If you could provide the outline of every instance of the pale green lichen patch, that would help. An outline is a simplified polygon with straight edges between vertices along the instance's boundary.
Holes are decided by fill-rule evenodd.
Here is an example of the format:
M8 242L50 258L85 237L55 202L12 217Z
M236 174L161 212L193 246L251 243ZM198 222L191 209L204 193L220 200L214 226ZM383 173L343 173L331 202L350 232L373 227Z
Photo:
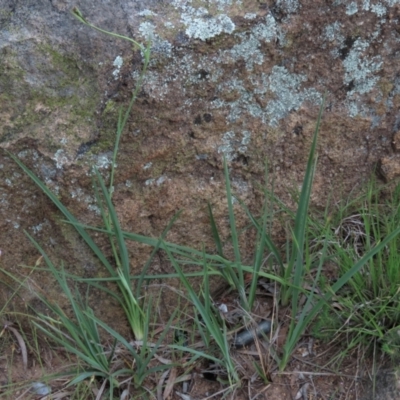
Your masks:
M342 62L345 69L344 81L347 86L351 81L353 88L348 93L348 97L356 93L363 94L370 92L376 84L379 79L375 74L380 71L383 62L380 56L370 57L364 56L365 50L369 47L369 43L361 39L357 39L354 43L352 48L345 60Z
M357 3L354 1L347 5L346 10L346 14L350 16L358 12L358 7Z
M324 38L329 41L332 42L336 41L340 44L344 42L345 38L342 34L341 31L341 25L337 20L333 23L328 25L324 28Z
M285 117L290 112L294 110L298 110L303 102L310 101L316 105L320 103L322 99L322 95L312 88L306 89L301 88L302 83L307 81L307 77L305 75L289 73L285 67L274 66L271 73L268 77L267 84L267 88L273 93L275 98L273 100L269 101L266 107L266 111L269 117L269 122L270 126L277 126L279 121Z
M272 127L276 127L281 119L283 119L289 112L299 109L301 105L304 101L310 101L317 105L321 100L321 95L314 88L302 89L302 84L307 81L307 76L299 74L290 74L284 67L274 66L270 74L263 74L258 78L253 79L254 90L250 92L245 88L244 83L237 79L230 80L220 85L218 89L228 88L228 90L236 90L240 95L238 99L232 102L227 102L223 100L219 99L212 103L215 108L230 108L230 112L227 118L229 122L233 123L239 119L243 112L247 112L254 117L261 119L263 123L267 123ZM265 101L266 106L262 107L256 99L256 94L260 99Z
M222 33L226 33L231 34L235 29L235 25L231 19L226 15L222 14L215 17L208 17L207 15L198 17L194 17L190 14L182 13L181 20L187 27L185 32L189 38L204 40L212 38ZM199 10L199 14L203 11Z
M387 7L380 2L373 2L371 5L371 0L363 0L359 8L358 2L354 1L347 3L340 1L337 3L342 3L342 2L346 4L346 14L351 16L357 13L361 10L366 11L370 11L374 13L379 17L384 16L387 12ZM385 0L385 3L390 7L399 2L397 0Z
M163 175L157 178L151 178L146 180L145 182L145 186L159 186L161 185L168 180L167 176Z
M369 111L367 107L360 102L360 95L368 93L375 88L380 78L377 74L381 69L383 62L381 56L369 57L364 54L369 45L367 41L361 39L357 39L347 57L343 62L345 70L344 82L351 87L347 94L347 104L350 116L353 117L360 114L365 116L369 115Z
M289 13L295 13L299 8L300 7L299 2L298 0L278 0L274 3L277 4L275 5L280 7L284 10Z
M254 64L261 65L264 61L264 54L261 48L263 42L269 43L279 37L283 43L284 39L284 34L279 28L274 17L269 13L264 19L264 21L254 26L249 32L243 33L238 33L234 36L241 41L228 50L221 51L217 62L228 62L231 60L238 60L242 59L246 61L246 66L249 71L253 70Z
M241 138L236 135L233 131L229 131L223 134L222 140L222 144L218 148L218 153L224 154L227 160L231 161L236 158L240 154L244 154L247 150L248 144L250 143L251 133L248 131L241 131Z
M63 149L58 149L54 155L54 157L53 158L56 163L56 167L59 169L61 169L64 165L69 163L69 160L66 153Z
M233 4L241 4L241 1L233 0L228 0L224 1L220 0L215 0L212 2L199 2L197 8L193 4L191 0L173 0L172 5L180 12L180 23L184 25L186 35L190 38L203 40L204 41L224 33L230 34L234 32L235 28L235 24L234 23L227 13L221 12L228 9Z
M112 73L113 76L116 81L119 77L121 68L123 64L123 59L121 56L117 56L114 60L113 63L113 67L114 65L115 69Z

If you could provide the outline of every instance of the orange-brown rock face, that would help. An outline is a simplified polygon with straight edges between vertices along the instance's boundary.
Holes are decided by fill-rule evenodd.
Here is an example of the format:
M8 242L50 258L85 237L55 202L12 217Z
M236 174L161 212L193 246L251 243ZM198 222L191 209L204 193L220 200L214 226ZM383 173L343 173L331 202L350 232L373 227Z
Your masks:
M324 206L330 192L336 200L367 179L380 159L387 166L393 151L393 135L400 130L399 106L400 80L398 75L400 10L396 1L283 1L222 0L204 1L174 0L169 2L135 1L92 2L80 1L80 10L92 24L142 41L151 40L152 60L120 144L117 164L114 199L124 229L148 235L158 236L171 217L180 209L185 210L167 239L183 244L211 248L211 233L207 213L207 200L213 205L216 219L224 235L229 233L222 165L223 155L228 160L235 195L240 198L256 213L262 203L258 184L263 182L265 159L268 163L277 194L293 207L288 191L300 187L319 108L325 91L327 96L318 147L319 159L312 198L314 205ZM87 223L99 223L97 209L91 186L90 165L97 165L104 176L108 178L119 108L127 105L143 66L141 54L133 51L129 42L103 35L79 23L70 13L74 1L32 2L15 9L12 1L7 1L0 13L2 25L0 71L1 124L0 131L1 146L15 153L38 174L80 220ZM4 265L14 266L21 262L33 263L38 254L22 233L25 228L51 253L69 262L68 268L84 275L96 273L88 266L95 262L87 249L61 221L58 212L7 156L2 152L0 191L1 207L0 240ZM132 272L139 272L149 250L132 247ZM245 235L241 238L244 258L251 256L253 238ZM242 228L248 222L238 207L238 223ZM167 270L171 267L161 260L158 267ZM389 171L386 178L393 179L398 173Z

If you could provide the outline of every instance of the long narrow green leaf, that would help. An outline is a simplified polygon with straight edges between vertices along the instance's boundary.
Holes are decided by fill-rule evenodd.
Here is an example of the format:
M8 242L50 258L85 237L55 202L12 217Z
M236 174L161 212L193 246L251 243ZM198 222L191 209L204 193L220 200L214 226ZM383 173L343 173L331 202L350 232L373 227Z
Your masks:
M68 222L72 224L94 253L96 256L109 271L113 269L111 265L98 247L82 226L80 226L78 221L68 210L51 190L27 167L15 156L6 150L6 152L16 163L32 180L49 198L57 207L63 214L67 218Z
M107 374L103 373L103 374L100 373L96 370L92 370L94 371L88 371L81 373L75 378L69 382L66 386L66 388L77 385L79 383L87 379L93 377L91 376L96 376L100 377L107 378Z
M152 261L155 255L160 248L161 243L163 242L167 235L167 234L181 214L183 210L179 210L172 218L167 225L167 226L163 231L160 236L149 257L138 278L138 280L136 288L136 297L139 298L142 285L149 267L150 267Z
M108 209L109 215L111 219L118 245L119 251L119 255L121 259L122 272L127 280L129 280L130 265L129 261L129 257L126 245L118 217L117 215L110 196L105 185L104 181L96 167L94 169L95 173Z
M302 279L304 275L304 260L303 256L305 239L305 235L308 218L308 211L312 186L316 164L316 149L318 134L325 102L325 94L320 108L309 156L306 171L298 204L295 220L294 230L292 240L293 240L292 251L288 265L285 271L285 278L288 280L293 279L294 287L300 287ZM297 314L298 297L298 293L289 288L283 288L282 304L286 306L289 300L292 296L292 315ZM291 277L294 268L294 278Z
M99 182L95 178L97 177L93 176L92 179L93 184L92 185L94 192L97 205L98 205L105 229L108 230L112 230L112 222L109 215L108 208L104 204L102 197L99 192L99 187L98 189ZM112 252L115 263L118 269L121 267L121 263L120 258L118 251L116 247L115 239L113 235L107 234L108 238L111 245ZM109 272L111 276L116 277L116 272L114 269Z
M267 223L268 211L267 204L265 198L263 208L263 214L261 230L257 230L257 237L255 253L254 260L254 270L252 276L248 299L249 309L252 310L253 304L255 300L257 287L258 283L259 274L263 263L264 256L264 252L266 240L266 227Z
M213 214L212 209L210 202L208 202L208 210L210 221L212 233L216 247L218 255L223 258L225 258L223 252L222 244L218 230Z
M201 259L202 255L202 252L191 248L163 241L158 243L159 239L144 236L124 231L123 234L126 239L131 240L154 247L157 246L164 251L168 248L173 253L180 256L195 260ZM230 263L228 260L224 259L217 255L213 255L205 254L206 259L215 263L215 268L218 270L213 274L221 275L220 269L222 264L230 268L239 268L235 263ZM77 223L79 225L87 229L108 234L115 234L104 229ZM283 284L287 281L275 275L263 273L263 276L280 282ZM252 272L252 267L248 267L240 265L241 269L246 272ZM192 262L191 265L202 265L202 262ZM156 275L160 277L168 277L168 275ZM176 277L176 275L171 275L171 277ZM150 280L151 276L146 277ZM131 277L131 279L135 279L135 277ZM208 265L214 265L209 263Z
M171 253L167 247L166 250L171 262L178 274L182 283L186 289L193 304L201 316L207 329L217 344L224 357L223 364L225 364L228 370L230 377L231 375L236 382L240 381L232 362L229 352L229 346L227 345L226 334L226 330L221 331L219 324L215 315L215 310L213 310L211 304L205 303L209 305L209 309L201 302L195 291ZM221 360L217 362L221 364Z
M400 233L400 227L391 233L384 239L372 249L367 253L350 269L336 281L336 283L331 287L331 291L325 294L313 307L306 317L305 316L304 324L308 326L311 321L315 316L322 308L324 304L328 303L337 292L346 284L347 284L352 277L361 270L362 267L380 251L381 251L387 246L389 242L396 238Z
M279 251L269 236L269 235L265 234L264 241L265 239L265 244L276 260L281 270L284 270L284 264ZM245 211L250 220L258 232L262 230L262 228L259 223L253 215L245 204L240 200L239 201L242 207Z
M313 302L316 289L320 281L320 277L322 269L324 264L328 241L325 239L323 248L321 252L320 259L317 271L317 274L314 280L312 288L307 296L307 300L295 324L290 325L286 340L283 349L283 357L280 363L280 368L282 371L286 367L288 360L300 338L308 326L307 319L307 315L313 307Z
M136 363L141 361L140 357L136 351L133 347L125 338L112 328L97 317L95 315L85 312L85 313L88 317L92 319L107 332L115 339L123 345L130 353L135 359Z
M228 209L231 233L231 238L235 256L235 261L239 266L241 263L241 258L240 254L236 224L233 208L233 200L231 190L229 174L226 158L224 156L224 166L225 182L227 195ZM241 284L244 286L243 276L238 278L241 280Z

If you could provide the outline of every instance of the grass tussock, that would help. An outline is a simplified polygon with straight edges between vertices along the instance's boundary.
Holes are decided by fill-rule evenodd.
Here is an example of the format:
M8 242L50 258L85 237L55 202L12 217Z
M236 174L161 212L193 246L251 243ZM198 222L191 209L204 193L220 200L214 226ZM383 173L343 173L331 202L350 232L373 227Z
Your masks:
M316 125L301 191L298 195L297 210L290 210L267 188L268 176L266 171L263 206L258 215L253 214L232 190L227 160L223 161L230 234L228 239L221 237L210 202L208 206L211 232L216 248L211 252L168 242L164 239L180 213L175 216L157 239L122 230L113 202L114 182L119 143L150 60L150 44L146 47L128 38L143 53L143 71L127 109L119 114L110 177L108 183L95 167L92 172L93 189L101 214L101 226L87 226L81 223L30 169L12 154L7 153L48 197L74 228L108 273L108 277L87 279L69 275L62 266L56 266L33 237L28 235L68 302L70 310L66 311L42 294L38 296L49 312L31 317L35 332L48 338L54 348L60 348L76 361L62 374L63 384L61 390L66 390L74 398L123 398L129 393L147 397L167 398L175 387L184 388L184 383L193 378L194 370L213 375L222 384L221 397L234 392L246 382L253 385L257 380L264 385L270 381L271 371L285 371L305 332L329 338L345 334L351 346L374 342L394 359L398 357L400 317L398 296L400 285L399 259L400 231L399 188L385 196L373 180L362 197L339 206L336 211L327 210L321 218L309 212L312 183L317 164L317 142L324 106L322 102ZM131 337L125 337L95 314L87 299L92 286L115 299L123 311L131 330ZM143 289L155 279L167 280L178 277L181 286L178 294L188 306L182 309L177 308L165 322L154 319L162 305ZM252 261L244 260L241 253L234 209L234 198L243 207L256 238ZM152 251L139 276L131 276L128 241L134 241L152 247ZM288 216L288 238L284 247L278 246L269 232L270 220L277 211ZM151 275L147 272L157 252L164 252L171 266L171 272L161 275ZM27 340L12 324L4 322L0 336L14 335L24 356ZM226 282L226 292L218 297L211 293L209 279L216 275ZM109 242L113 259L108 258L93 238L92 233L104 235ZM118 38L125 38L95 27L87 21L79 10L74 9L74 15L84 24ZM247 346L254 346L251 357L244 358L238 350ZM20 287L24 287L26 280L8 274ZM327 265L334 266L334 276L327 276ZM109 281L116 285L117 293L106 288ZM283 323L287 329L283 339L278 338ZM233 258L225 256L226 247L233 249ZM24 357L25 369L29 363Z

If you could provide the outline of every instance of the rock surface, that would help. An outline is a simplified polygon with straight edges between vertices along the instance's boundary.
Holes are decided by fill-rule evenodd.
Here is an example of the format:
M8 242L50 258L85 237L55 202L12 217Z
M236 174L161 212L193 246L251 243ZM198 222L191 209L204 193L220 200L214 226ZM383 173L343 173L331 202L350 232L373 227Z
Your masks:
M399 371L395 371L391 369L379 371L377 375L375 385L375 390L372 386L366 392L367 394L361 400L395 400L400 398L400 376Z
M167 239L200 248L202 243L211 247L211 235L207 213L207 200L211 201L224 236L229 232L222 169L222 155L228 159L234 192L255 212L260 208L261 194L257 185L262 182L266 158L278 196L293 206L289 191L300 187L318 112L324 92L328 93L318 146L319 158L312 199L316 206L324 206L331 191L335 201L368 178L380 159L383 166L393 159L393 137L400 128L400 78L397 70L400 57L399 0L334 1L262 0L173 0L167 1L143 0L81 0L78 5L85 18L99 27L152 44L152 61L120 146L114 199L124 229L156 237L180 208L185 210ZM128 42L104 35L81 24L71 14L75 0L27 0L18 4L13 0L2 0L0 7L0 120L0 146L11 151L38 174L80 220L86 223L98 223L97 210L91 187L90 166L94 164L108 177L119 107L128 103L142 66L142 57ZM22 231L27 230L54 256L68 261L67 269L85 276L98 274L96 261L87 249L61 221L58 212L9 158L0 152L0 238L3 265L12 271L20 263L33 265L38 256ZM131 245L133 272L140 271L149 249ZM240 237L244 256L251 257L252 238ZM399 173L387 167L386 179L394 179ZM244 226L247 222L238 208L238 224ZM170 268L161 260L154 270ZM26 302L34 301L35 295L26 293Z

